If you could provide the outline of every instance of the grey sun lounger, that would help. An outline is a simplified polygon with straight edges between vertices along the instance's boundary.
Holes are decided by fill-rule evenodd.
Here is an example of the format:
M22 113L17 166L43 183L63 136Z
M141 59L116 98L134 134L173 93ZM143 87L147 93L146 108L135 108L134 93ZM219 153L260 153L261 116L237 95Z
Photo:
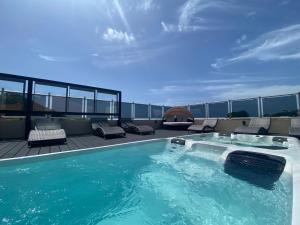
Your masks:
M106 139L107 137L112 136L121 136L125 137L126 135L125 131L120 127L118 126L111 126L107 121L103 121L99 122L99 121L97 122L93 122L92 125L92 129L95 134L102 137Z
M130 121L123 121L121 125L124 130L129 133L134 133L143 135L144 134L155 134L155 130L150 126L146 125L137 125Z
M250 121L249 126L243 126L235 129L234 132L236 134L253 134L262 135L267 134L270 127L271 120L269 119L271 118L252 118Z
M300 138L300 118L292 118L291 121L291 126L289 130L289 136L294 137Z
M188 131L199 132L212 132L214 131L218 121L218 119L205 119L202 125L192 125L188 127Z
M65 143L67 139L66 138L66 134L64 129L62 129L60 123L46 119L44 120L40 120L36 121L35 129L30 131L28 139L28 146L32 147L38 145L46 144L59 143Z

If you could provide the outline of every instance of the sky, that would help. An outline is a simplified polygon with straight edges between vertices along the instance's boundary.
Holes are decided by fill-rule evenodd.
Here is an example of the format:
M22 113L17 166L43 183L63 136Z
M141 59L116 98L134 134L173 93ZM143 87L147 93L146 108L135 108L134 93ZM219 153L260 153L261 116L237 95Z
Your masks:
M249 1L233 0L53 0L44 1L36 0L0 0L0 72L76 83L114 89L122 91L123 101L169 105L182 105L251 97L277 95L300 92L300 0L253 0Z

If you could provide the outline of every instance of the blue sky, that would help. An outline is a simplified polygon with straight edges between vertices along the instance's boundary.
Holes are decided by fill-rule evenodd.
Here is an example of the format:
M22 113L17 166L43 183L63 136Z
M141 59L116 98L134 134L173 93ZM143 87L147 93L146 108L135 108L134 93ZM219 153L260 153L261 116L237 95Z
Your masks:
M0 72L39 77L121 90L125 101L171 105L189 104L231 99L300 92L300 0L253 0L249 1L233 0L80 0L53 0L49 1L29 0L0 0Z

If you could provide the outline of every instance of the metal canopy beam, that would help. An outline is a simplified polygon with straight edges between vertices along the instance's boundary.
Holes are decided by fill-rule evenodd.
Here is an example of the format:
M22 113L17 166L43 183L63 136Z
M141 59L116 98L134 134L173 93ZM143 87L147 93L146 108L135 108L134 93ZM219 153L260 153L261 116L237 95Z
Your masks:
M107 116L111 116L118 117L118 122L120 125L121 119L121 106L122 96L120 91L115 90L96 87L63 82L37 78L8 74L4 73L0 73L0 80L10 81L15 82L23 83L23 92L24 100L23 98L24 106L23 110L0 110L0 113L8 115L12 115L25 116L26 119L25 130L26 137L29 133L31 128L31 116L39 116L50 115L54 116L77 115L84 115ZM49 86L66 88L66 96L62 96L66 98L65 112L45 111L33 111L33 91L36 84L44 85ZM70 112L68 107L68 103L69 93L70 89L74 90L78 90L90 92L94 93L94 112ZM115 95L118 102L118 112L110 113L97 113L97 93L101 93L106 94ZM27 83L27 88L25 87Z

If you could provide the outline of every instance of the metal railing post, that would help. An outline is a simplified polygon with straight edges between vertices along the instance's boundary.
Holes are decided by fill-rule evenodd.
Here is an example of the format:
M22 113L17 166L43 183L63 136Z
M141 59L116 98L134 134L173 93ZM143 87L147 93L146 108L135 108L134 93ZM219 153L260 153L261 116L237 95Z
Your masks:
M118 125L121 126L122 120L121 122L122 118L122 92L120 92L122 91L118 92Z
M232 112L232 100L228 100L228 114L231 114Z
M300 93L299 91L296 95L297 105L298 116L300 116Z
M136 103L132 102L131 107L131 117L134 121L135 119L135 104Z
M51 93L49 92L47 96L46 107L48 112L49 111L51 110L51 105L50 107L51 102L50 104L51 98Z
M205 103L205 117L208 118L209 118L209 104L207 103Z
M26 116L25 123L25 137L28 137L29 133L31 129L31 124L32 106L32 98L33 84L33 80L29 78L28 83L27 98L25 112Z
M53 110L53 95L52 97L51 93L49 93L49 110Z
M0 110L4 109L4 104L5 106L4 101L4 97L5 91L4 93L4 88L2 88L1 91L0 107Z
M87 112L87 103L86 105L87 101L86 97L83 98L82 112L85 113ZM87 116L86 115L82 115L82 118L86 118Z
M264 117L264 114L263 101L262 97L258 97L259 105L259 117Z
M69 95L69 91L70 87L68 85L66 88L66 92L65 107L65 112L68 112L69 105L68 107L69 101L68 102Z
M151 104L149 104L148 107L148 117L150 121L151 119Z

